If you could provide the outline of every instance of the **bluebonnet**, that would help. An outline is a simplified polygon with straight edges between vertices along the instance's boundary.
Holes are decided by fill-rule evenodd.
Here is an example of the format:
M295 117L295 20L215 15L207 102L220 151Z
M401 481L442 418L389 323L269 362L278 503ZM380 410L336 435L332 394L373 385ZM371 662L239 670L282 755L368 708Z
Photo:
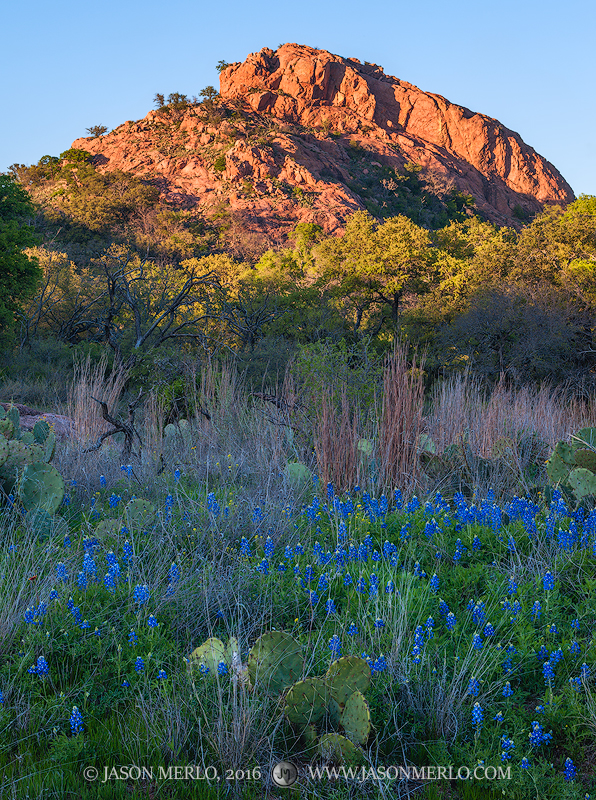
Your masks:
M219 676L223 676L228 674L228 667L227 665L224 661L220 661L218 664L217 671Z
M130 646L134 646L136 645L138 641L138 637L135 631L131 629L128 635L128 642Z
M135 671L139 673L145 672L144 671L145 667L144 662L142 657L138 656L135 661Z
M57 578L62 582L66 582L68 579L68 573L65 564L62 562L58 562L55 567L56 571Z
M385 656L381 654L375 661L372 667L373 672L381 672L387 670L387 662Z
M426 621L425 625L427 633L427 639L430 639L434 637L434 625L435 623L433 617L429 616Z
M5 699L2 691L0 689L0 705L2 705L5 703Z
M77 585L80 591L84 591L87 587L87 576L84 571L80 571L77 575Z
M309 594L309 602L312 606L316 605L319 601L319 596L316 592L311 590L308 594Z
M523 757L521 761L520 766L522 769L529 769L530 765L530 763L527 757Z
M28 669L28 673L36 674L42 677L49 675L49 666L46 660L43 656L39 656L35 665L34 665Z
M174 471L174 481L176 484L180 480L181 474L181 472L179 468L176 468Z
M101 475L99 481L100 479L100 485L103 489L106 485L106 480L105 476Z
M503 711L498 711L493 720L500 724L504 721Z
M322 573L319 578L317 586L317 590L320 592L324 592L328 589L329 585L328 575L326 573Z
M133 558L133 550L131 545L128 539L126 539L123 545L123 559L126 563Z
M483 648L483 644L481 636L477 633L475 633L473 637L472 643L472 647L476 650L480 650Z
M78 626L79 625L83 622L82 617L79 607L75 606L73 606L71 614L72 613L75 622Z
M273 542L270 536L267 537L264 547L264 554L267 559L271 559L273 555L275 547Z
M533 619L536 620L540 619L542 609L541 604L539 600L536 600L533 605L532 607L532 611L531 611Z
M456 541L456 547L455 552L453 557L453 561L457 563L461 560L462 555L467 551L459 537Z
M453 612L448 612L447 616L446 617L446 626L448 630L452 630L456 627L457 622L456 618Z
M140 607L146 604L150 596L149 589L147 585L143 585L137 584L133 591L133 598L136 604Z
M330 639L328 645L331 652L332 658L336 659L341 656L341 642L338 635L334 634Z
M112 493L112 494L109 498L109 506L110 508L114 508L118 505L122 498L114 493Z
M489 637L494 635L495 634L495 630L494 626L490 623L487 623L485 627L483 632L485 637Z
M513 740L504 735L501 739L501 746L502 750L501 755L501 761L508 761L511 757L511 751L515 746Z
M472 710L472 722L478 734L482 726L484 718L484 714L480 704L476 701Z
M543 667L543 674L545 683L548 687L552 687L552 683L554 679L554 671L553 666L550 659L544 662Z
M74 706L71 713L70 718L70 722L71 732L73 736L81 733L83 729L82 725L83 721L82 716L78 708L79 707Z
M471 677L469 681L467 692L472 695L476 697L479 695L480 689L480 683L475 677Z
M565 761L564 779L568 782L572 781L576 776L577 772L572 760L568 757Z
M449 612L449 608L448 606L443 599L440 599L438 607L439 608L439 612L442 616L446 616Z
M439 579L436 573L435 573L430 580L429 585L430 590L435 594L438 592L439 586Z
M547 743L552 739L552 733L545 733L539 722L534 721L531 723L532 727L529 737L530 745L533 747L537 747Z
M574 619L570 623L573 630L579 631L580 627L580 623L578 618Z
M345 573L344 576L343 580L344 586L347 586L352 585L353 581L351 576L349 573Z
M514 693L509 681L507 681L504 688L503 689L502 696L507 698L511 697Z
M578 642L574 640L569 647L569 652L573 654L574 655L579 655L581 652L581 647Z
M374 623L374 627L378 629L381 629L385 627L385 623L382 619L378 618L377 618Z
M325 602L325 607L327 615L335 614L337 611L334 601L331 597Z
M240 543L240 554L246 557L250 557L251 555L250 546L248 540L243 536Z
M218 516L221 510L214 493L210 492L207 496L207 504L206 502L208 512L214 516ZM169 494L167 499L166 497L166 504L170 496ZM173 503L173 497L172 500Z
M361 576L358 581L356 585L356 590L361 593L365 593L367 590L366 582L364 578Z
M261 573L265 576L269 575L268 574L269 568L269 564L266 558L263 558L261 562L255 567L256 571Z
M472 618L475 625L480 626L484 624L485 620L485 603L479 600L474 606L472 612Z
M154 628L158 626L159 624L157 620L154 615L150 615L148 619L148 625L150 628Z
M513 655L517 653L517 651L514 645L510 644L507 648L505 657L503 663L503 670L506 674L512 671L512 659Z
M553 634L557 634L558 632L557 628L555 623L551 623L551 624L549 627L549 633Z
M543 590L548 591L554 589L554 579L550 571L547 571L543 577Z
M357 634L358 633L358 629L354 622L351 622L346 632L347 632L348 635L353 636Z
M130 683L126 680L124 680L121 687L128 688L130 687Z
M52 589L50 592L49 597L50 600L53 600L58 599L59 595L59 594L56 589Z
M583 663L581 669L581 677L585 679L589 678L590 672L590 668L587 663Z
M389 594L395 592L395 585L393 581L389 580L385 588L385 593Z
M512 595L517 593L518 591L518 586L516 582L515 581L513 576L512 575L509 579L507 593L508 595Z
M121 466L121 470L122 472L126 472L127 475L130 479L132 477L133 471L132 465L128 464L130 465L123 465Z
M312 565L307 565L305 569L304 575L305 581L309 582L313 579L314 575L314 573Z
M113 595L116 590L116 585L114 581L114 575L110 572L106 572L104 579L103 578L104 585L108 591Z
M167 679L167 674L164 669L160 669L157 676L158 679Z

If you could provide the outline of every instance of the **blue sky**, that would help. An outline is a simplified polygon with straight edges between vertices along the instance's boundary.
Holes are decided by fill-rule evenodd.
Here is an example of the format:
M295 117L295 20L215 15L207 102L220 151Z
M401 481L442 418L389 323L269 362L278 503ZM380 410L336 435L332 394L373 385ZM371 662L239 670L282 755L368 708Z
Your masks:
M559 2L528 0L502 0L495 4L465 0L394 1L329 3L324 0L304 0L300 3L181 0L170 1L110 0L93 4L63 0L6 4L3 11L4 32L0 57L1 82L0 172L13 163L34 163L44 154L58 155L91 125L104 124L110 129L129 119L141 119L153 106L154 93L182 92L192 96L208 85L218 86L217 61L242 61L248 53L294 41L382 65L388 73L469 108L499 119L557 167L577 194L596 194L596 121L594 39L596 9L590 0Z

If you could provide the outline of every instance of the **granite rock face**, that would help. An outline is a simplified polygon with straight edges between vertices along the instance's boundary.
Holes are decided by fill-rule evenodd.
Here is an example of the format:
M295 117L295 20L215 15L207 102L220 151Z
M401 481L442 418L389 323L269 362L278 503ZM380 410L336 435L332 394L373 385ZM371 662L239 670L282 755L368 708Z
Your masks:
M219 117L214 119L199 105L174 113L153 110L141 122L127 122L105 137L78 139L72 145L95 154L100 170L120 169L154 181L167 199L208 215L223 204L251 219L255 229L272 232L291 227L298 221L315 221L328 231L340 228L348 215L365 206L352 170L351 147L365 152L371 170L387 168L402 170L407 163L417 164L440 191L450 187L473 196L477 209L496 224L517 224L520 212L531 215L548 203L567 204L574 199L573 192L556 168L497 120L469 110L384 73L382 68L298 44L285 44L275 51L266 48L221 71ZM360 162L361 172L368 173L366 162Z

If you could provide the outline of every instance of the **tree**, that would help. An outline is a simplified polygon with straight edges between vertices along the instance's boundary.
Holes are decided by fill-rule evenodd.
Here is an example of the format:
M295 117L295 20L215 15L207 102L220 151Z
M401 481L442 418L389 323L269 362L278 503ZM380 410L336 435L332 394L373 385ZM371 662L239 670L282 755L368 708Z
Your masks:
M224 60L220 60L216 65L216 69L218 73L220 73L226 69L230 64Z
M364 318L374 306L389 306L393 330L397 330L401 302L405 293L421 294L429 290L436 280L430 234L402 214L389 219L379 225L368 213L361 211L352 215L348 221L344 233L340 236L330 236L314 249L320 272L320 281L331 286L338 301L351 308L352 322L355 331L360 329Z
M34 214L34 207L27 193L9 176L0 174L0 340L9 341L13 334L16 318L22 307L34 294L41 275L41 271L35 259L28 256L23 250L36 244L39 240L26 220Z
M165 99L164 94L160 93L156 93L156 94L153 101L157 108L162 108L165 104Z
M105 134L108 130L107 126L101 125L97 125L95 126L91 126L85 130L94 138L99 137Z

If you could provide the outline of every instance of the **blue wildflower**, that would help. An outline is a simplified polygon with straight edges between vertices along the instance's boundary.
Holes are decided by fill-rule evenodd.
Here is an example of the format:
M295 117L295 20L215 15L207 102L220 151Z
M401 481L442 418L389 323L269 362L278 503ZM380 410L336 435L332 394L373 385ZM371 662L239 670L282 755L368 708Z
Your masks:
M70 722L71 732L73 736L77 735L82 732L83 728L82 724L83 722L82 716L78 708L79 707L74 706L71 713L70 718Z
M140 673L144 672L145 668L144 662L142 657L138 656L135 661L135 672Z

